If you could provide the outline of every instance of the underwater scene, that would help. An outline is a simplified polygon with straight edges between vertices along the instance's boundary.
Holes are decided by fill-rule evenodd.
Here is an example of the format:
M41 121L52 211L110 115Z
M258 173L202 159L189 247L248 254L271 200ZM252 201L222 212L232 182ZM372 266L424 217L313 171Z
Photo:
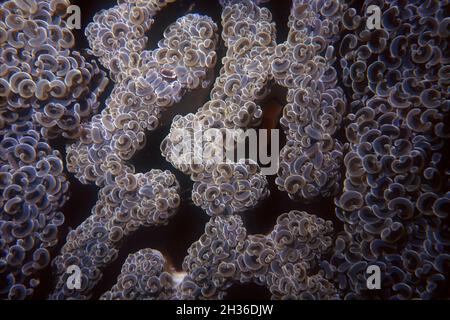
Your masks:
M104 1L34 0L0 0L0 300L375 300L450 299L450 0L108 0Z

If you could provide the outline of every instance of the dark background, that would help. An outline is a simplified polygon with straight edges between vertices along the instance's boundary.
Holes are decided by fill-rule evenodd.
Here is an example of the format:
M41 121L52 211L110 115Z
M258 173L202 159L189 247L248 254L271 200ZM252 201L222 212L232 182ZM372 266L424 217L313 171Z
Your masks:
M121 267L128 255L144 248L152 248L161 251L177 270L181 270L182 262L190 245L200 238L209 217L204 211L192 204L190 197L193 184L189 177L176 170L160 154L160 144L169 131L173 115L194 112L209 100L209 94L213 84L213 80L208 88L188 92L179 103L174 105L163 115L161 128L147 133L147 142L145 148L137 152L129 162L135 166L137 172L146 172L152 169L169 170L175 174L181 186L182 203L179 211L167 226L142 228L130 236L125 238L116 261L105 268L103 277L92 294L95 300L112 287L120 273ZM271 196L254 209L242 214L248 234L267 233L272 230L278 216L293 209L305 211L333 221L336 229L341 230L342 226L335 216L333 199L322 199L319 203L307 204L294 202L288 198L287 194L278 190L274 182L275 176L268 176ZM149 38L147 48L152 49L157 48L157 43L163 36L163 30L178 18L188 13L196 13L210 16L216 23L221 33L221 6L217 0L198 0L184 1L180 0L169 5L154 17L155 21L151 29L147 34ZM94 185L83 185L71 174L66 171L70 186L70 198L62 209L66 219L65 225L60 228L59 242L53 253L53 257L60 251L69 230L75 228L87 218L96 202L99 188ZM72 1L72 4L80 5L82 16L82 30L73 30L77 41L76 50L81 51L89 47L83 31L97 11L115 6L117 1ZM287 24L291 4L289 0L273 0L265 5L271 11L277 30L277 43L285 42L288 31ZM270 299L270 293L266 288L253 284L235 284L228 292L226 299ZM286 90L270 82L271 93L262 101L258 102L264 112L268 112L268 106L282 108L285 103ZM32 298L46 299L54 284L50 265L42 272L40 285ZM52 146L60 151L65 162L65 144L73 142L68 140L58 139L50 142ZM221 60L226 51L221 38L217 51L218 57L215 72L217 77L221 66ZM101 110L105 107L104 102L111 92L114 83L110 82L108 89L102 96ZM285 145L283 136L280 146Z

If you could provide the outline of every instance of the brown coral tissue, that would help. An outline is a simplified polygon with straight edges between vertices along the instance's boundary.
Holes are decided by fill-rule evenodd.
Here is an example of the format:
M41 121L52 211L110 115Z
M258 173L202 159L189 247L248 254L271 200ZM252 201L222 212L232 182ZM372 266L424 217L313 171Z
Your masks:
M9 0L0 2L0 299L101 300L213 300L254 298L280 300L375 300L450 299L450 2L446 0L132 0L85 1L55 0ZM202 130L253 132L261 129L280 132L276 173L267 176L262 164L248 154L232 162L215 162L213 155L199 164L179 151L188 148L238 152L211 139L185 140L180 132L196 135Z

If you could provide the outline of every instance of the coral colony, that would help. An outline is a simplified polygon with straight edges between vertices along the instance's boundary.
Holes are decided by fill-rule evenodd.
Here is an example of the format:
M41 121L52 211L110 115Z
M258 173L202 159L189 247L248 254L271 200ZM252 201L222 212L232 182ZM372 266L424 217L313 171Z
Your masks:
M174 0L119 0L116 5L98 12L84 31L89 47L81 52L75 51L75 37L68 23L69 0L17 0L0 3L0 299L30 299L41 284L42 270L51 265L53 283L48 299L89 299L103 276L104 269L116 259L124 238L141 228L168 224L182 203L180 185L173 172L180 171L193 181L191 200L210 217L200 238L189 246L180 271L175 270L163 253L149 247L129 254L115 283L100 299L223 299L234 284L254 283L267 289L273 299L428 299L448 297L450 262L450 199L448 159L450 96L450 3L446 0L292 0L287 38L277 42L275 24L264 0L222 0L221 22L192 12L170 23L154 51L145 46L156 15ZM183 139L180 130L193 135L206 129L247 131L257 129L263 120L262 100L269 94L273 83L286 89L286 102L278 123L286 139L279 153L275 185L294 203L313 203L326 198L334 199L336 216L341 225L321 217L321 212L282 211L268 234L248 234L243 218L247 210L253 209L270 196L269 182L257 161L244 157L234 162L215 162L214 153L234 149L210 139ZM174 116L159 149L174 171L154 169L138 174L129 160L146 145L146 135L160 126L162 114L190 91L207 87L214 80L208 101L194 113ZM65 220L62 208L70 196L69 175L100 188L97 201L88 218L62 238L58 232ZM197 164L190 155L178 152L189 144L192 150L207 149L210 155ZM369 269L379 270L380 276L376 290L368 285ZM65 158L49 141L57 137L65 138ZM67 270L75 266L81 278L74 286ZM227 52L221 62L217 59L217 48L221 42ZM100 98L110 84L113 88L103 107ZM221 68L215 80L210 77L217 63Z

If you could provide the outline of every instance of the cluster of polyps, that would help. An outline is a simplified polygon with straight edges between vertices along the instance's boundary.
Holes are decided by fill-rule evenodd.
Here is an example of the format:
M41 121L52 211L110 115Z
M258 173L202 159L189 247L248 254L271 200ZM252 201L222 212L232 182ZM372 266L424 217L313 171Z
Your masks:
M69 234L60 255L52 262L57 276L56 288L50 297L54 299L76 298L81 299L89 298L94 287L101 278L103 268L115 259L122 239L142 226L167 224L169 218L175 214L180 202L177 182L174 175L167 171L153 170L145 174L135 172L133 167L125 163L133 154L145 145L145 130L154 130L158 126L161 112L180 100L186 90L207 85L207 72L215 65L216 26L210 18L194 14L183 16L167 28L156 50L144 50L146 39L144 34L151 26L153 16L170 1L130 1L122 2L110 9L99 12L86 30L92 53L99 57L101 63L110 70L115 86L101 114L94 116L90 122L83 125L80 140L67 147L67 167L83 183L94 182L101 187L99 199L89 218ZM82 275L80 289L69 288L67 284L67 268L71 265L78 265Z
M211 100L206 103L194 114L174 118L170 132L161 145L162 154L178 169L189 175L194 182L192 197L195 204L201 207L210 215L234 214L255 207L259 201L268 196L267 182L258 165L248 160L231 163L217 163L206 158L200 163L192 163L180 162L177 156L179 149L189 149L182 144L192 144L190 139L179 139L180 129L193 131L193 137L197 134L196 130L219 129L243 129L256 126L261 122L262 110L254 101L262 97L269 77L269 59L275 47L275 27L271 20L270 12L265 8L261 8L251 1L244 1L234 4L225 2L222 14L222 22L223 28L222 37L227 48L226 55L223 59L223 66L211 92ZM194 140L193 149L217 149L216 141Z
M84 56L73 50L75 39L64 19L69 2L62 0L24 1L5 1L0 4L0 210L0 297L18 299L30 297L39 282L38 272L49 264L51 248L58 242L58 229L64 221L64 215L59 211L67 198L68 184L63 172L63 163L59 152L51 149L48 139L57 137L76 138L80 136L82 122L87 120L99 107L98 97L109 81L93 60L88 62Z
M342 144L334 137L341 126L346 110L346 102L343 91L337 84L337 72L333 65L336 59L333 45L339 37L343 7L341 1L308 1L296 0L293 5L288 24L290 28L287 41L277 46L271 64L273 77L279 84L288 88L287 100L288 104L284 107L280 122L286 133L287 142L280 153L280 167L276 181L280 189L287 192L290 198L297 200L310 201L335 195L339 187L343 155Z

